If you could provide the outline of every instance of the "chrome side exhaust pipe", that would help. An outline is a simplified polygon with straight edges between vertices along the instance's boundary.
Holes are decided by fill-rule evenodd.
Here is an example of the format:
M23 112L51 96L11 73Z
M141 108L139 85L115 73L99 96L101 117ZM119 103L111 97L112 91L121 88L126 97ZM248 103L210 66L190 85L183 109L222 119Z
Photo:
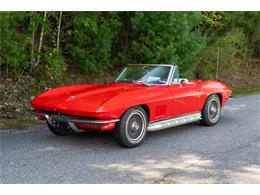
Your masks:
M149 125L147 131L155 131L164 129L189 123L201 120L201 113L199 112L200 113L195 113L183 116L173 118L157 122L151 123Z

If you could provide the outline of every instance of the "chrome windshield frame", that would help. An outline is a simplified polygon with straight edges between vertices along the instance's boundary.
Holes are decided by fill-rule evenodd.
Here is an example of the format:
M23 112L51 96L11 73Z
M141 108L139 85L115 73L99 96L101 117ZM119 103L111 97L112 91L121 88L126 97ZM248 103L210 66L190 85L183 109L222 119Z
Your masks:
M159 86L166 85L170 85L172 79L172 75L173 76L176 69L176 66L175 65L167 64L128 64L127 66L134 66L138 65L147 66L156 66L160 67L158 66L170 67L170 70L168 75L167 82L164 84L148 84L151 85L161 85ZM117 81L125 71L128 68L126 67L120 72L120 73L117 77L114 82L119 82Z

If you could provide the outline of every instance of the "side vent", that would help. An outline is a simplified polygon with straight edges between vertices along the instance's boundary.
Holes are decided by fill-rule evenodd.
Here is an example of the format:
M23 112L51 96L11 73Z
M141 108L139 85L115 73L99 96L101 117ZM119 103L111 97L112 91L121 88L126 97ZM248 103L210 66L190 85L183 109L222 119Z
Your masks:
M166 116L166 105L158 105L157 107L156 105L156 109L155 112L156 116Z

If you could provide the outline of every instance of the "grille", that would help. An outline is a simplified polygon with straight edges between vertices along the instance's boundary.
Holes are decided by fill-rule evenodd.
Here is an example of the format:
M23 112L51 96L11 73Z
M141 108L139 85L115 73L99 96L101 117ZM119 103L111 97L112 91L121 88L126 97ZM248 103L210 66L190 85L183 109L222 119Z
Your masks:
M61 115L55 114L51 114L51 118L55 121L62 122L66 122L66 124L69 120L71 118L67 115ZM79 124L91 126L97 126L97 127L101 124L94 123L77 123Z
M65 115L51 114L51 118L56 121L64 122L68 122L69 118L69 116Z
M50 116L51 119L58 122L66 122L66 123L71 119L81 119L85 120L83 119L90 120L99 120L98 118L90 117L85 117L73 116L59 113L53 112L44 111L42 110L41 112ZM99 124L93 123L83 123L81 124L86 124L90 126L99 126ZM77 123L80 124L80 123L81 122Z

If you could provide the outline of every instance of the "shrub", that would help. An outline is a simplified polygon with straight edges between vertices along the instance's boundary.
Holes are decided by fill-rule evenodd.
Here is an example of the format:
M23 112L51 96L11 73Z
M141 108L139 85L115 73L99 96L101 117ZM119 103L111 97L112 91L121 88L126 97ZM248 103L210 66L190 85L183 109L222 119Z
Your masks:
M62 82L63 75L67 68L67 64L65 63L63 58L60 52L55 49L51 52L44 55L46 56L44 56L47 63L46 66L46 72L47 78L50 84L61 84Z

